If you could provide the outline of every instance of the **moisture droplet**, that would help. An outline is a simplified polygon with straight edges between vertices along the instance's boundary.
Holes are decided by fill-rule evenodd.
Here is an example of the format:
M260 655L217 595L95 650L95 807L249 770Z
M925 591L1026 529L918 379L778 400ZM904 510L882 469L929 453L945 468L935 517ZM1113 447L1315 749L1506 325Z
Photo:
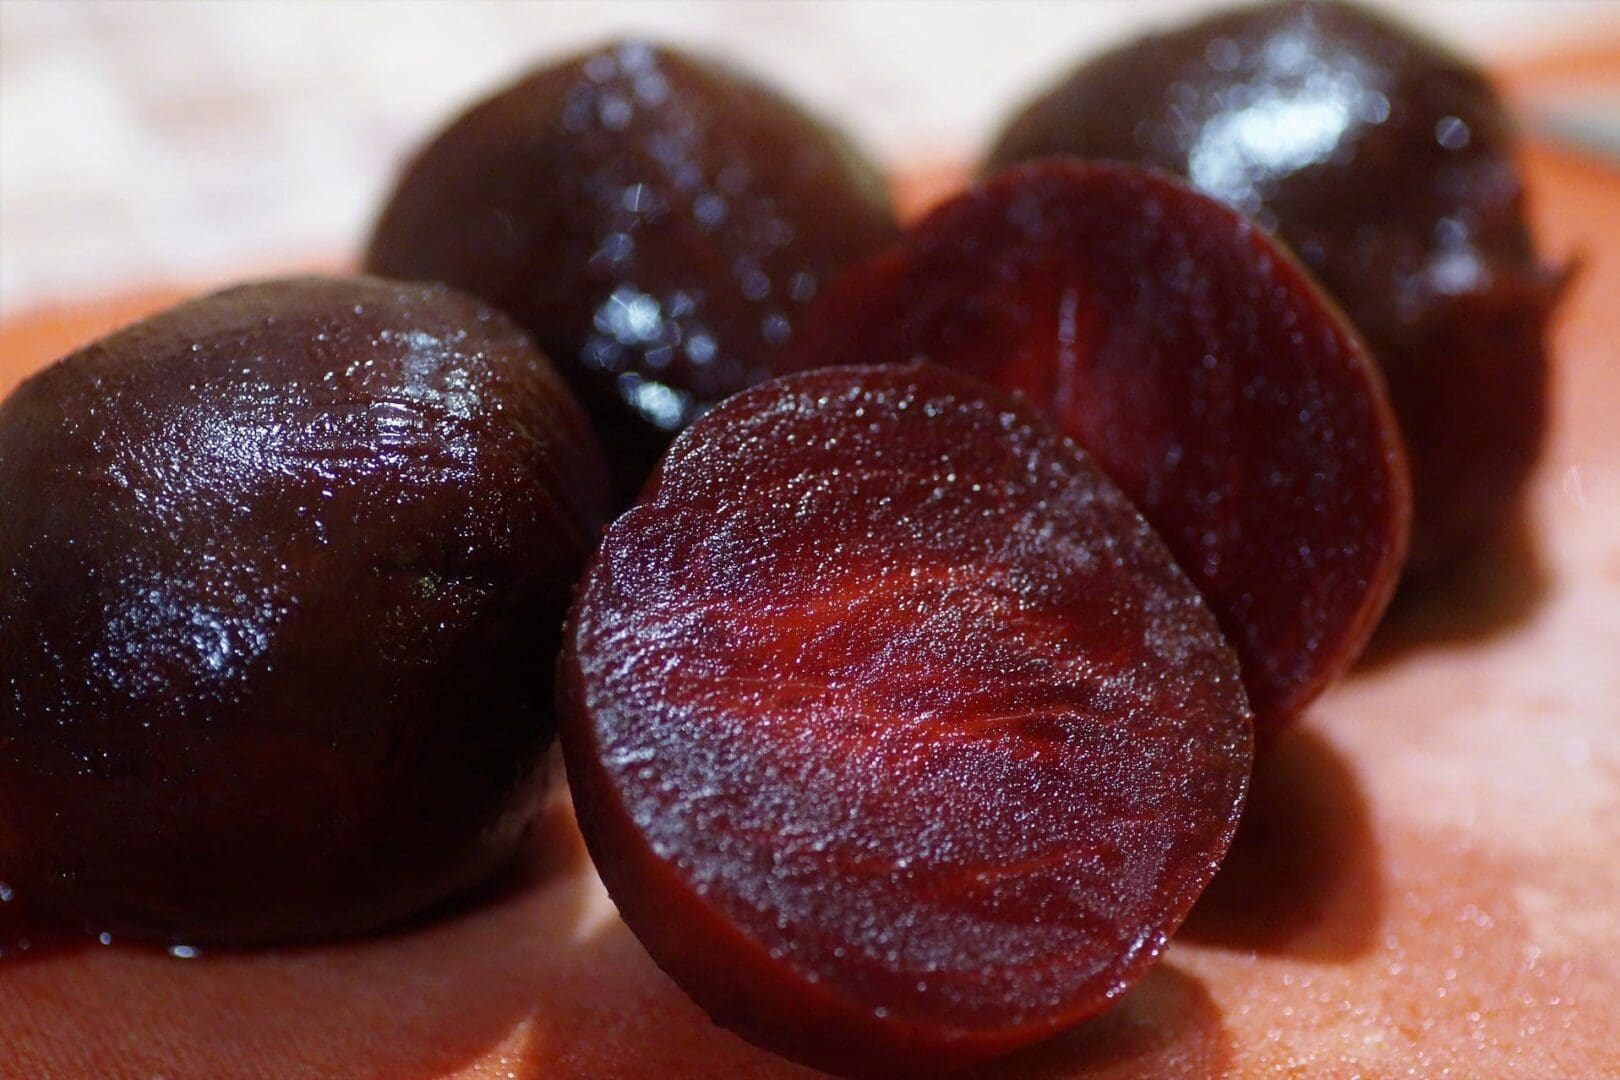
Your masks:
M1463 149L1470 143L1471 132L1467 124L1457 116L1443 116L1435 125L1435 140L1445 149L1454 151Z

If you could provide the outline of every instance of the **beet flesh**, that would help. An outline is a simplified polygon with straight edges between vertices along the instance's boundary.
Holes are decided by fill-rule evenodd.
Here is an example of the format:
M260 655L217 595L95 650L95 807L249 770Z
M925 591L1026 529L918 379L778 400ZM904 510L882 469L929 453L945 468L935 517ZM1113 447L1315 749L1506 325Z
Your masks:
M1241 210L1281 237L1344 309L1380 363L1408 446L1414 501L1409 581L1447 578L1510 520L1544 440L1547 409L1546 331L1565 273L1541 262L1529 231L1513 119L1491 82L1475 65L1398 23L1355 5L1311 0L1257 5L1221 13L1120 46L1081 65L1017 112L988 156L989 169L1057 154L1124 161L1165 169Z
M1252 756L1252 729L1236 659L1196 591L1155 534L1090 458L1025 406L963 376L923 364L824 370L783 377L728 399L677 439L640 502L610 527L578 593L561 667L560 733L579 820L598 870L626 921L658 963L720 1023L801 1062L847 1071L958 1066L1038 1040L1100 1010L1153 962L1220 860L1240 813Z
M1013 168L935 210L894 246L841 276L820 302L783 365L796 368L925 360L963 371L1031 401L1090 452L1155 527L1205 596L1238 654L1262 739L1284 726L1359 655L1396 586L1407 540L1411 501L1400 438L1375 366L1342 316L1284 251L1244 217L1168 177L1127 166L1051 161Z

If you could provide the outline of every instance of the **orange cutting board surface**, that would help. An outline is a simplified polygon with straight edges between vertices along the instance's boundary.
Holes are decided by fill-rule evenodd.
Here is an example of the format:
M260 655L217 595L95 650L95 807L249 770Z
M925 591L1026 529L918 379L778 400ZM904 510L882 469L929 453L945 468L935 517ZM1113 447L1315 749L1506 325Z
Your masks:
M1620 1076L1620 173L1577 155L1538 148L1527 161L1539 235L1553 257L1581 256L1581 270L1555 328L1554 430L1520 526L1452 592L1398 605L1360 669L1318 703L1258 771L1244 826L1228 863L1158 967L1103 1017L986 1070L1004 1076ZM0 1074L24 1076L490 1076L796 1075L801 1071L713 1026L649 960L601 892L559 792L524 875L473 906L406 932L360 943L182 959L118 944L49 951L0 964ZM32 315L0 328L0 391L74 346L183 294L176 286ZM900 186L913 210L956 185L959 170L924 170Z

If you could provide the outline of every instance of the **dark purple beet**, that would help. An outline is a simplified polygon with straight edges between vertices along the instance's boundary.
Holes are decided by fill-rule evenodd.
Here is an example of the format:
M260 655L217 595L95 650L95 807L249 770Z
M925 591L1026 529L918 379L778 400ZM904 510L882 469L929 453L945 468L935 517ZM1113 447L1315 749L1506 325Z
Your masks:
M797 329L804 306L836 271L893 238L896 228L882 177L839 135L783 96L735 69L650 44L626 40L544 67L474 106L435 137L406 168L376 227L364 262L369 271L392 277L444 281L468 289L507 310L531 331L581 396L597 425L625 499L631 497L671 437L710 404L768 375L772 357Z
M368 932L397 922L474 885L513 850L533 819L553 723L550 684L563 610L604 515L606 477L584 415L543 356L506 316L443 286L403 285L372 279L305 278L241 286L172 308L87 346L26 381L0 408L0 878L29 906L90 930L166 941L248 943Z

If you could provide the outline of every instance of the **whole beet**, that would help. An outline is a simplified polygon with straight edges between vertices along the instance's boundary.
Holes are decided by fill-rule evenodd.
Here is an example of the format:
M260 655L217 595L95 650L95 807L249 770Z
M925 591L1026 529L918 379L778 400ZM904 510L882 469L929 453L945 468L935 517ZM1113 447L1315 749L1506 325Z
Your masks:
M515 324L475 300L443 287L311 277L241 286L166 310L73 353L24 383L0 409L0 876L23 901L89 929L169 941L247 943L367 932L395 923L475 884L514 850L536 813L543 754L552 736L551 677L567 596L603 519L604 471L583 414L547 362Z
M369 271L391 277L443 281L468 289L507 310L530 330L579 393L601 434L624 499L632 496L671 437L709 405L769 375L772 355L791 337L804 306L835 272L894 237L897 228L882 178L842 137L778 93L734 69L640 42L626 40L541 68L470 108L435 137L406 167L377 224L364 262Z

